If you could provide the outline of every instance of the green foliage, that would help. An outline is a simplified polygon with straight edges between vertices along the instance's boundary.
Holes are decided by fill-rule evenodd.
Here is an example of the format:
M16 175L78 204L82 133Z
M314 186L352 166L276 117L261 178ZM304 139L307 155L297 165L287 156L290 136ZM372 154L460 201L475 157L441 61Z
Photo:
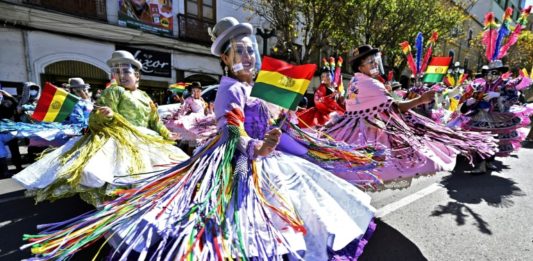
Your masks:
M510 50L507 57L508 64L511 69L521 69L525 68L529 73L533 65L533 33L530 31L522 31L521 35L520 35L516 44Z
M452 29L461 27L462 23L467 17L461 6L456 3L464 1L428 0L348 0L344 1L324 0L244 0L246 7L267 20L276 28L280 49L290 49L294 55L300 50L293 43L299 42L297 36L301 37L303 51L300 56L295 55L294 59L297 63L312 62L319 62L312 59L312 55L326 48L338 53L347 52L362 44L370 44L383 50L388 63L397 66L404 60L399 48L399 43L405 40L413 41L418 31L422 32L428 39L433 30L437 30L442 38L449 38Z

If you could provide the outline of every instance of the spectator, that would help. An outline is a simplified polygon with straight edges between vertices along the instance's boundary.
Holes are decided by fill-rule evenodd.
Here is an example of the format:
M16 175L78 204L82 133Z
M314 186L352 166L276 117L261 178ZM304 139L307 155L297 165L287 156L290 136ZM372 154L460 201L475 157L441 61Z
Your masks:
M82 124L87 125L88 121L89 115L93 108L93 104L89 95L88 88L89 90L90 85L85 83L82 78L70 78L66 87L70 90L72 94L80 98L74 107L73 111L69 117L65 122L69 124Z
M5 145L8 145L11 152L11 156L12 162L15 166L17 172L22 170L21 158L18 145L18 139L14 138L11 134L7 133L0 133L0 172L1 178L9 178L8 165L7 159L9 152L5 149ZM16 114L16 109L18 104L18 100L10 94L4 90L0 90L0 119L2 120L6 119L14 121Z

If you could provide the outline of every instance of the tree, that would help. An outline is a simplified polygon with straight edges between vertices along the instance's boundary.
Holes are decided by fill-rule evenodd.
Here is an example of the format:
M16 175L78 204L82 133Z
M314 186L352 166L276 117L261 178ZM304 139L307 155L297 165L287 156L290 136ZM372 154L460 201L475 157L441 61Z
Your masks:
M508 66L512 69L521 69L526 68L529 73L533 65L533 33L530 31L523 31L519 37L517 42L515 46L511 47L511 48L507 56L507 61Z
M471 1L423 0L350 0L344 1L322 0L246 0L245 4L248 9L253 10L255 14L265 18L277 30L278 43L281 43L281 49L285 48L291 50L297 63L308 62L319 62L310 58L326 46L338 53L350 51L362 44L370 44L383 50L389 65L399 65L403 59L400 52L399 45L401 41L414 39L416 33L420 31L429 37L430 33L436 29L443 38L451 38L450 32L455 28L459 28L466 16L463 5ZM301 54L296 43L302 44Z
M327 40L336 30L334 27L335 22L340 18L332 13L332 10L343 9L351 4L342 5L341 1L327 0L287 0L283 1L275 0L244 0L245 8L251 10L254 15L258 15L262 17L271 24L272 27L276 29L278 41L278 46L281 51L292 54L290 58L298 63L315 62L310 60L311 55L327 44ZM301 48L298 44L301 43Z

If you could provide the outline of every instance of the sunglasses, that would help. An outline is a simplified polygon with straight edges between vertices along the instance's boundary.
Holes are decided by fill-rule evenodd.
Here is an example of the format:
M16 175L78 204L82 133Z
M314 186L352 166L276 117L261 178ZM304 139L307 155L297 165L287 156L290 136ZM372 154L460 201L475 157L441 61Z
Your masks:
M501 72L497 71L489 71L488 74L491 75L497 76L501 75Z

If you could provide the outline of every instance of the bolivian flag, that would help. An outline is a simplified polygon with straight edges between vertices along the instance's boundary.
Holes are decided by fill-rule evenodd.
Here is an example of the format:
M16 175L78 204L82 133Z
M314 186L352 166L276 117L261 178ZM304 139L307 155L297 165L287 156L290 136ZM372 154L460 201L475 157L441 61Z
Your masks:
M52 84L47 81L44 86L42 91L41 96L38 101L36 108L32 116L32 118L38 121L51 122L63 122L72 112L76 103L79 101L79 98L67 92L66 90L58 88Z
M430 62L426 71L423 78L423 82L433 83L440 82L441 82L443 78L447 73L447 71L452 59L452 57L433 57Z
M191 84L192 83L188 83L181 82L177 83L169 85L169 89L174 93L176 93L180 94L184 92L187 86Z
M251 96L257 97L269 102L273 103L290 110L295 110L303 95L304 95L317 67L315 64L291 65L283 61L264 56L261 69L259 73L256 81L252 89Z

